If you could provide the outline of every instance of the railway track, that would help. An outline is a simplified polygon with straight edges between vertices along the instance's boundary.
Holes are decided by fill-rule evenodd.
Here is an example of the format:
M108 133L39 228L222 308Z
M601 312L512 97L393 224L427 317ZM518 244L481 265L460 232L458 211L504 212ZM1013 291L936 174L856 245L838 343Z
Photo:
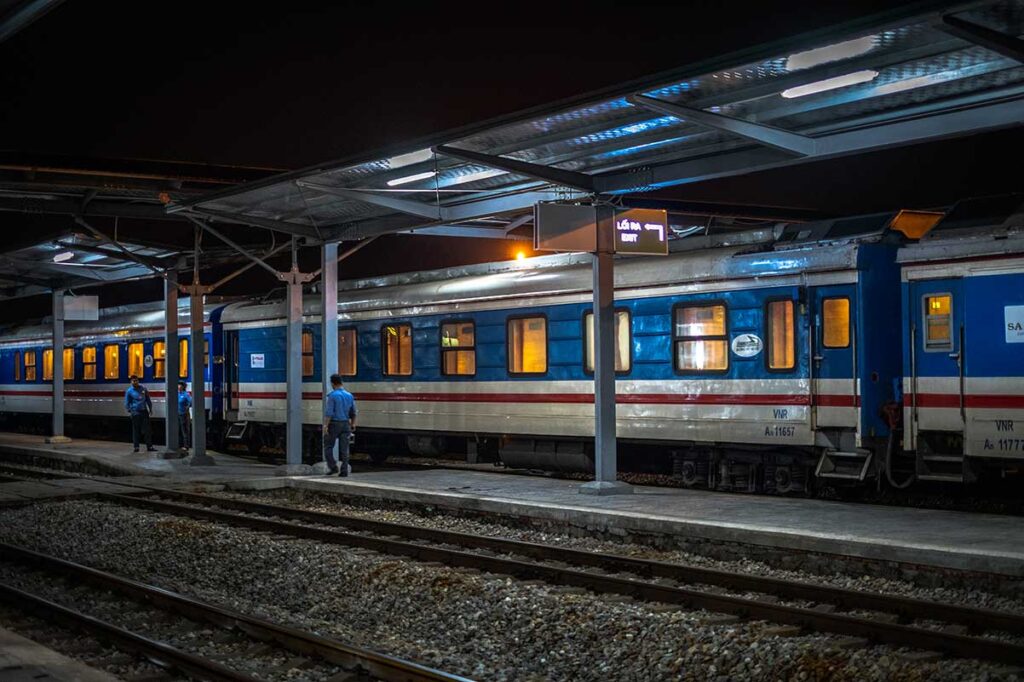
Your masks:
M356 518L192 493L155 491L159 498L102 494L100 500L132 507L271 533L354 547L431 562L513 576L525 580L538 579L548 583L707 610L856 638L864 643L880 643L938 652L949 656L986 659L1018 666L1024 665L1024 615L779 579L564 548L548 545Z
M89 633L135 653L167 669L197 679L230 682L300 679L315 680L370 679L407 682L467 682L463 677L275 623L146 584L18 546L0 543L0 571L6 574L6 582L0 582L0 598L32 613ZM90 604L89 613L74 606ZM204 629L214 626L216 634Z

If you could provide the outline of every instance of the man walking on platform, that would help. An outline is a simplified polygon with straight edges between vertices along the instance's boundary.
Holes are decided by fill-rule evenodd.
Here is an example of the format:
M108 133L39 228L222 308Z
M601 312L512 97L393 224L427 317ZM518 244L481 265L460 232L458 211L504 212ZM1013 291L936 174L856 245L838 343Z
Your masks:
M138 376L132 374L130 378L131 384L125 394L125 407L131 418L133 444L135 453L139 452L140 440L144 438L146 443L147 451L153 451L150 417L152 409L152 403L147 389L141 385Z
M353 395L342 387L341 375L333 374L330 378L332 390L325 398L325 415L323 429L323 451L329 474L337 473L341 477L345 477L349 474L350 435L354 433L357 413ZM335 442L339 443L340 472L335 462L333 452Z
M191 419L189 410L192 406L192 399L187 391L185 382L179 382L177 399L178 403L178 414L179 436L180 447L186 451L190 450L191 436Z

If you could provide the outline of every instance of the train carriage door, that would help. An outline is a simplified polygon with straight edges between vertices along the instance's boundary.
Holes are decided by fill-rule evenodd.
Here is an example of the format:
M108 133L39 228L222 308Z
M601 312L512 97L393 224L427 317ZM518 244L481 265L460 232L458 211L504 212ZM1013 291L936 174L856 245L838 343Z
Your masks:
M224 366L226 411L233 412L238 411L239 377L239 346L238 331L228 331L225 333L226 359ZM235 414L228 417L234 419Z
M908 303L912 344L910 360L910 387L904 387L911 405L912 428L916 438L922 431L962 433L964 428L964 395L963 350L964 340L962 282L959 278L910 282ZM948 447L939 446L939 449L949 451Z
M856 359L856 291L854 283L813 288L811 299L813 310L814 332L811 336L813 345L812 362L812 397L814 408L815 428L822 429L856 430L858 426L859 388L857 384Z

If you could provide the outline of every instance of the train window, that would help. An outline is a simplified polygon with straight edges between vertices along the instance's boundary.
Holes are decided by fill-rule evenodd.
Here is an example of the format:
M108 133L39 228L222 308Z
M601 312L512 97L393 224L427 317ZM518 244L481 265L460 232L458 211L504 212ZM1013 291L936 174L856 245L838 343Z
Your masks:
M351 328L339 329L338 342L338 373L342 376L354 376L357 371L357 333L355 329Z
M37 377L36 359L36 355L35 351L26 351L24 354L25 381L35 381Z
M142 343L134 343L128 345L128 372L129 376L136 376L142 379L144 375L144 348Z
M53 381L53 349L44 349L42 354L43 376L43 381Z
M83 380L96 380L96 360L97 356L96 351L96 347L84 347L82 351L83 373Z
M507 323L508 371L513 374L534 374L547 373L547 344L546 317L530 317L509 319Z
M14 356L14 381L22 381L22 353L19 351L15 351Z
M153 358L154 378L165 378L166 372L166 343L161 341L155 341L153 347Z
M925 324L924 349L928 351L949 351L953 349L952 332L952 298L949 293L924 296Z
M210 360L210 355L209 340L204 339L203 348L204 367L208 367Z
M795 366L795 335L794 302L790 300L778 300L768 302L767 306L766 327L768 368L774 370L792 370Z
M189 344L188 339L179 339L179 378L187 378L189 375L190 360L188 355L189 349Z
M441 327L442 375L476 375L475 329L475 324L471 321L445 322Z
M119 346L115 344L104 346L104 379L120 379L119 354Z
M631 343L630 339L631 331L630 313L626 311L616 311L614 336L615 340L615 371L621 373L629 372L631 368ZM590 311L584 315L585 349L584 368L586 372L593 373L595 364L594 315Z
M726 317L726 306L722 304L699 306L681 306L676 308L674 329L676 366L677 370L688 372L723 371L728 370L728 347Z
M382 371L385 376L410 376L413 370L412 365L413 356L412 351L412 345L411 324L398 324L396 325L385 325L381 330L382 339L381 343L383 356Z
M822 318L823 322L822 335L822 343L825 348L847 348L850 344L850 303L849 298L844 297L840 298L827 298L822 301Z
M63 364L63 371L64 379L74 379L75 353L73 347L64 349L62 358Z
M314 346L313 333L305 329L302 333L302 377L310 377L314 375Z

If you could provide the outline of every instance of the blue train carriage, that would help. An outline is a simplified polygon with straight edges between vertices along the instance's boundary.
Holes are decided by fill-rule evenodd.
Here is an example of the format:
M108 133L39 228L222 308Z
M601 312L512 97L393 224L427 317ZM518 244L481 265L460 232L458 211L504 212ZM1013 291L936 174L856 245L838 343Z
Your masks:
M162 304L144 304L101 310L99 321L68 321L65 325L65 347L61 358L65 380L65 411L69 429L106 433L113 419L125 417L123 398L130 374L139 375L150 390L154 405L154 417L163 418L165 414L164 369L164 313ZM53 352L50 319L44 319L37 324L15 326L0 332L0 414L7 427L49 433L52 407ZM220 335L217 329L218 305L207 308L205 324L206 374L206 408L215 419L219 410L220 365L217 358ZM187 357L190 342L189 314L187 299L178 312L179 346L183 359ZM194 394L188 363L183 361L180 374Z
M898 257L902 271L904 350L904 449L915 454L914 470L918 479L953 482L973 482L985 473L1005 474L1024 465L1024 194L969 200L957 204L937 226L917 243L901 248Z
M723 237L688 239L668 258L620 259L616 266L618 434L624 466L653 458L661 468L671 462L687 484L736 489L803 490L815 474L837 480L862 480L872 469L872 448L888 436L887 425L878 415L882 403L890 400L900 361L892 346L899 318L895 248L885 237L886 215ZM499 456L509 466L579 469L592 467L593 413L591 279L589 256L566 255L344 282L339 290L339 369L359 401L361 447L397 435L416 453L466 452L473 457ZM255 450L283 444L285 412L285 336L283 303L229 305L222 317L227 354L226 418L235 425L230 434ZM303 392L308 454L315 458L321 403L319 303L306 300L303 337Z

